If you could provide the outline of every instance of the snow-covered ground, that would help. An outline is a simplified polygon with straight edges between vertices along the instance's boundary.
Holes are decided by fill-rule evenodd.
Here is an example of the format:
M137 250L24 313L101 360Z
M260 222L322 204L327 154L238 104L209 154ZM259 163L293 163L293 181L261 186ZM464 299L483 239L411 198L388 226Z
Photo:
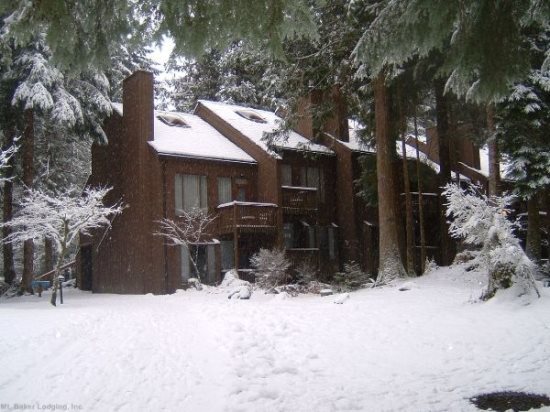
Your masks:
M477 410L467 399L477 394L501 390L516 390L550 395L550 288L541 288L544 297L527 306L499 298L487 303L475 303L483 282L483 276L445 268L410 283L407 292L391 287L351 293L348 299L307 295L294 298L255 292L250 300L228 300L226 291L214 289L181 292L168 296L133 296L97 295L73 290L65 294L65 304L54 308L49 305L47 296L4 299L0 300L0 402L2 410L21 405L85 411L461 411Z

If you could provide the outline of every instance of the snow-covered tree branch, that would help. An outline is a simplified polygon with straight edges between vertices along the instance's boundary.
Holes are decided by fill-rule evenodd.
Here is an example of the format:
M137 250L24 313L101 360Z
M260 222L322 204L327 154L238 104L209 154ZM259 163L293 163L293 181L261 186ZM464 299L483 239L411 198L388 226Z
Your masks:
M10 159L14 156L17 151L18 147L14 145L4 150L0 150L0 184L2 184L7 180L11 180L5 176L5 169L9 168L9 163Z
M448 201L447 216L452 219L449 230L452 237L464 239L466 243L481 247L478 259L480 264L487 269L489 277L487 290L484 294L484 298L488 299L501 289L506 289L515 285L520 288L519 294L526 294L533 290L540 297L539 292L536 287L533 276L536 270L536 266L526 255L521 247L518 239L513 233L516 223L510 220L508 206L515 197L510 195L487 197L473 187L465 190L454 184L448 184L443 193Z
M205 240L205 236L208 232L208 227L216 218L216 216L209 215L204 209L194 208L188 211L183 210L176 220L165 218L159 221L160 229L155 235L162 236L166 240L168 245L173 246L183 246L189 251L189 257L199 281L200 279L200 273L197 265L198 259L198 249L197 245Z
M64 262L69 247L78 241L80 235L90 235L94 229L110 228L112 218L121 213L123 208L119 202L112 206L105 206L102 201L111 188L87 188L82 191L73 186L61 192L52 194L36 189L28 189L25 196L20 204L20 210L13 219L2 224L11 229L12 233L2 241L19 245L28 239L39 240L47 237L52 240L58 256L54 278L52 298L51 302L55 307L58 282L58 273Z

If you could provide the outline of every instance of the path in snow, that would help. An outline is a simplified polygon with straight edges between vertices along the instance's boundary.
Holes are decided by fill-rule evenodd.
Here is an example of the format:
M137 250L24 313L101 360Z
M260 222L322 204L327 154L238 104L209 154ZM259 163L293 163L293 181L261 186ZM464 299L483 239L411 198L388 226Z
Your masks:
M480 393L507 389L550 394L550 296L546 288L544 298L527 307L507 302L469 303L480 291L473 274L462 275L444 270L438 274L416 280L411 290L403 292L390 288L353 293L343 305L332 304L334 297L305 296L287 299L255 293L249 301L227 300L224 293L186 292L168 296L134 296L94 295L74 291L67 296L65 305L53 309L44 298L29 297L0 301L0 355L4 362L0 379L0 403L72 403L82 405L84 411L358 411L450 411L475 410L467 398Z

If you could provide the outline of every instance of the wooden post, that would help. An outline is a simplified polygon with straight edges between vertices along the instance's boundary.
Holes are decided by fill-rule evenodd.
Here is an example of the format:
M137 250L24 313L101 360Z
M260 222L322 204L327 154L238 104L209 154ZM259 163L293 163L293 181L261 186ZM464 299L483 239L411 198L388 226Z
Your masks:
M487 127L491 135L488 141L489 159L489 195L494 196L500 195L501 189L499 150L496 135L496 131L494 119L494 108L492 103L487 105L486 111L487 117Z
M239 206L235 203L233 206L233 224L234 246L234 257L235 261L234 263L237 274L238 276L239 262L239 242L237 222L237 209Z

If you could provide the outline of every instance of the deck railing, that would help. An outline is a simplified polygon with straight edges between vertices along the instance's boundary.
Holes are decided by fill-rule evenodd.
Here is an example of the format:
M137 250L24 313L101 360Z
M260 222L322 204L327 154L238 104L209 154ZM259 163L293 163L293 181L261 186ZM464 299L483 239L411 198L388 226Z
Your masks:
M218 225L220 234L230 233L237 229L241 231L248 231L252 232L259 231L271 231L276 229L276 213L277 205L269 203L259 203L234 201L218 206Z
M298 213L307 213L316 211L318 206L318 202L317 189L315 188L289 186L282 186L282 192L283 208L285 212L297 214Z

